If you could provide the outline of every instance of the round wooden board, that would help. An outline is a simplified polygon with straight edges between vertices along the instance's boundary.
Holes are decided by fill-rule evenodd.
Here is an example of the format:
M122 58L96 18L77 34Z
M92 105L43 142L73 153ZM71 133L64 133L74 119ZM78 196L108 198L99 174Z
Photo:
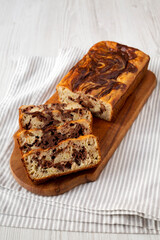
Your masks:
M14 136L15 145L10 161L10 165L11 171L14 177L19 184L23 187L32 192L36 194L48 196L54 195L58 195L68 191L73 188L81 184L89 182L96 180L112 155L118 146L137 116L146 101L151 94L156 85L156 77L151 71L147 71L147 73L131 96L126 100L125 104L119 113L118 116L114 122L107 122L98 118L94 118L93 125L93 133L97 136L99 140L102 159L101 163L95 168L75 173L61 177L39 185L35 185L29 178L22 163L21 159L21 155L16 138L16 132ZM46 103L54 102L58 101L57 93L55 93Z

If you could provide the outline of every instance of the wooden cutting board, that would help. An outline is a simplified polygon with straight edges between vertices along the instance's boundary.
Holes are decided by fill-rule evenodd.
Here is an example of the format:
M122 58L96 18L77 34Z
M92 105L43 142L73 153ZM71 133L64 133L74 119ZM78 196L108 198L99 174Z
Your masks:
M99 140L102 159L101 163L97 167L92 169L70 174L71 175L64 176L39 185L35 185L29 178L27 175L24 167L21 160L21 154L19 150L16 138L16 132L14 136L15 145L10 161L10 165L11 171L14 177L19 184L23 187L32 192L36 194L48 196L53 195L58 195L68 191L73 188L81 184L94 181L97 179L116 149L138 115L143 106L151 94L156 85L156 77L151 71L147 71L146 76L142 80L134 92L127 100L125 104L119 113L117 119L113 122L107 122L98 118L94 118L93 123L93 133L97 136ZM46 103L57 102L57 92Z

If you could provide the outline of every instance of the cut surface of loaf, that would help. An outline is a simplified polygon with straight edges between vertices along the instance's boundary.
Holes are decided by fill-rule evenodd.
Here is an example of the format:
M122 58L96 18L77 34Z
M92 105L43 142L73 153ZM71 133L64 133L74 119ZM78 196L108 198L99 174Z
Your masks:
M69 72L60 82L57 86L57 90L59 95L59 100L63 103L76 103L87 108L95 115L103 119L110 121L117 113L123 105L128 96L132 93L139 83L143 77L147 70L149 60L149 56L137 49L120 44L115 42L107 41L102 41L94 45L88 52Z
M45 182L49 179L64 175L82 170L94 167L99 163L101 159L100 154L98 143L96 137L93 135L85 135L87 136L82 136L76 139L68 139L59 143L56 147L51 148L44 150L41 149L37 150L33 150L23 156L22 160L29 176L31 180L37 183Z
M43 108L40 108L34 107L34 111L32 108L32 111L24 111L20 110L19 122L20 128L21 129L27 129L25 130L34 129L44 129L50 126L54 126L57 127L64 124L65 123L70 121L74 121L80 119L85 119L89 121L90 122L92 122L92 115L90 111L84 108L80 108L60 110L55 110L51 111L47 110L46 112Z
M68 104L62 103L49 103L51 104L35 105L22 105L19 109L19 115L21 115L23 113L29 113L42 112L46 111L45 112L49 111L58 110L63 110L61 111L65 110L78 108L80 107L78 103L72 103Z
M18 143L22 154L24 154L34 149L39 149L37 148L45 149L56 146L60 141L65 140L69 138L77 138L81 136L87 135L92 133L91 123L88 121L84 119L80 119L80 120L68 122L61 126L57 127L51 127L44 129L36 129L24 130L18 133L17 136Z

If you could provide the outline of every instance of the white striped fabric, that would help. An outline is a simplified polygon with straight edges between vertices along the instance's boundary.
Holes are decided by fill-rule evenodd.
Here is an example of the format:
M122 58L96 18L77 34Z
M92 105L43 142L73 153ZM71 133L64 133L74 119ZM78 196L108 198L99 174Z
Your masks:
M35 202L28 199L17 196L13 193L13 191L11 195L8 190L8 192L3 193L2 200L7 203L2 203L2 212L6 211L3 215L3 223L8 216L12 216L16 218L18 216L29 218L34 221L36 219L41 219L42 222L54 220L56 221L61 220L69 222L89 223L94 224L100 223L102 225L109 225L116 224L130 226L138 227L140 228L145 227L150 230L154 230L154 227L157 221L136 216L137 215L113 214L108 215L94 214L90 214L86 212L76 211L71 210L64 208L63 209L58 207L44 204ZM32 208L27 209L29 204ZM159 229L157 226L157 232ZM22 209L20 209L23 208L23 212Z
M159 92L160 82L160 58L151 58L151 62L149 68L156 74L158 85L144 107L136 120L96 182L81 185L62 195L51 197L44 197L33 194L22 188L13 178L10 172L9 165L10 156L13 149L13 134L18 128L18 107L24 104L39 104L43 103L54 93L56 85L59 81L68 71L84 54L85 50L72 48L61 50L56 59L51 58L31 57L22 57L18 60L16 69L6 96L0 103L0 143L1 147L0 158L0 224L4 226L25 227L32 228L90 232L139 233L159 233L160 229L160 177L159 173L160 161L160 149L159 145L160 133L160 96Z

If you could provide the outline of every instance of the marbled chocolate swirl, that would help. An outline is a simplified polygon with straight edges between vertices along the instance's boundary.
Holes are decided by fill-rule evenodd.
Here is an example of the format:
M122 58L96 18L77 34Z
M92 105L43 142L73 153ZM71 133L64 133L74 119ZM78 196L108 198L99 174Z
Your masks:
M136 58L136 52L135 54L136 49L119 44L117 44L117 49L108 48L106 42L100 42L85 55L83 59L76 64L71 70L72 74L74 71L74 76L71 82L72 90L73 92L78 91L82 91L87 94L95 90L99 90L95 96L95 97L100 98L108 94L111 90L116 89L122 89L127 86L123 83L117 81L117 77L124 72L130 72L135 73L137 70L136 66L127 61ZM78 74L75 74L75 70L76 72Z

